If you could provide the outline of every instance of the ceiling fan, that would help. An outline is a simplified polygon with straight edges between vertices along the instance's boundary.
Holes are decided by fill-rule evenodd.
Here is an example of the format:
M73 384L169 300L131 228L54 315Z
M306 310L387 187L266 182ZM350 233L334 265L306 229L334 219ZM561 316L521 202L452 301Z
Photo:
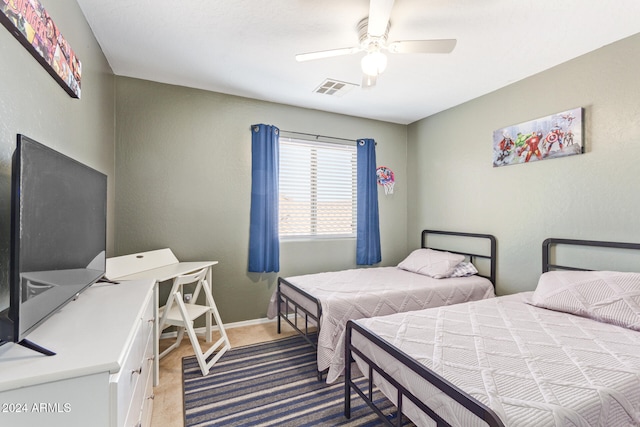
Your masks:
M358 25L359 44L358 46L321 51L298 54L295 59L300 62L337 56L366 52L361 61L363 76L362 88L369 88L375 86L378 76L385 70L387 63L387 58L383 51L387 51L391 53L450 53L456 46L456 39L421 40L410 40L387 42L388 34L390 25L389 20L394 0L370 0L369 16L361 20Z

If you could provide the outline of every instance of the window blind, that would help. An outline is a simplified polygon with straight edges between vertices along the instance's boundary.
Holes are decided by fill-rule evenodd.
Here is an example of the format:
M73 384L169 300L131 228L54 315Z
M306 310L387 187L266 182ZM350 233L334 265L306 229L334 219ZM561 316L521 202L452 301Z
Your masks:
M328 237L332 236L355 237L356 230L357 164L356 145L350 145L280 138L279 191L279 233L281 237Z

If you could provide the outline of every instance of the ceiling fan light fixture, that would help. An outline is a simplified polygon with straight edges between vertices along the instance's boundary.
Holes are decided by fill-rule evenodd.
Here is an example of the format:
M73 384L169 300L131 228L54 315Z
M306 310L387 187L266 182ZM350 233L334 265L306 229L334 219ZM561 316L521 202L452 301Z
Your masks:
M387 63L387 57L382 52L378 51L374 51L366 54L361 61L361 67L363 72L367 75L372 76L376 76L382 73L386 69Z

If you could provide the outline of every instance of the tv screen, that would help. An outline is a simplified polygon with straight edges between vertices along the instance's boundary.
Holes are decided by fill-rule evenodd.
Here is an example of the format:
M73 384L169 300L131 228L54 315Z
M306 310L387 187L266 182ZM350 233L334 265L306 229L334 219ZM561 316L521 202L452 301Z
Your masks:
M34 329L77 295L104 275L106 264L106 216L107 176L65 155L22 135L18 135L17 148L14 155L12 179L12 219L10 289L10 306L4 316L6 325L2 328L1 340L20 342Z

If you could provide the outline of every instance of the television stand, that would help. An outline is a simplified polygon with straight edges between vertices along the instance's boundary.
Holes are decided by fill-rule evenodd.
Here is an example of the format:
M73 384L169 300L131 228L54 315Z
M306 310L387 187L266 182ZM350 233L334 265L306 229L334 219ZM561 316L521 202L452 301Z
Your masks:
M48 426L53 427L85 426L98 427L150 427L153 404L153 382L156 360L154 353L157 331L157 294L154 280L141 280L115 286L104 284L93 285L82 293L82 298L66 305L29 334L30 342L56 351L56 357L45 357L15 342L0 346L0 403L14 405L0 410L0 425L16 427Z
M56 353L43 347L36 344L26 339L22 339L24 340L19 341L18 344L24 347L29 349L40 353L46 356L51 356L56 355Z

